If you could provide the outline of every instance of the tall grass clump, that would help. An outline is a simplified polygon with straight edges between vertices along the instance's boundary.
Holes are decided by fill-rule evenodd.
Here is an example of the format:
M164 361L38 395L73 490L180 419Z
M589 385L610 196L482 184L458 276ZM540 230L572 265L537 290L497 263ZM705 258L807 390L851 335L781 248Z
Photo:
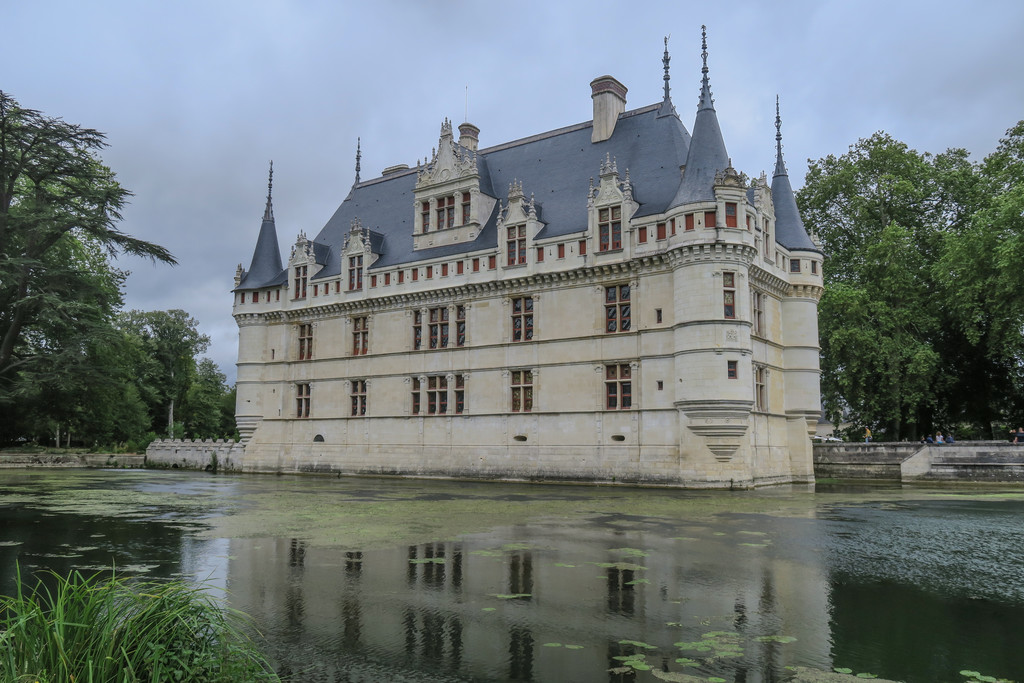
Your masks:
M65 577L49 571L29 589L18 572L15 595L0 598L0 681L14 683L115 683L279 681L253 641L245 633L247 617L218 603L206 590L183 582L138 581L97 575L85 576L76 571Z

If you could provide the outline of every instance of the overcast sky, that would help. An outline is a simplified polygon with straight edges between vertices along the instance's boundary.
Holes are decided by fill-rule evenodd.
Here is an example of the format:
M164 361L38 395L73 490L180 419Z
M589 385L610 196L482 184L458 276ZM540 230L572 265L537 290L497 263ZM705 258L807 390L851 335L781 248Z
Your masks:
M329 1L211 0L66 2L1 0L0 88L27 107L105 132L110 146L101 156L134 195L121 228L171 249L180 263L176 268L123 258L118 266L129 269L127 307L151 310L181 308L190 312L213 342L209 354L233 383L238 331L231 316L233 277L238 263L248 267L264 210L268 163L274 161L274 210L284 258L300 229L314 238L353 183L356 138L362 138L362 179L376 178L385 167L430 156L444 118L479 126L481 148L588 120L593 117L589 81L608 73L628 87L627 110L661 101L663 37L670 36L672 99L685 125L691 130L699 92L701 23L708 25L710 82L726 144L736 168L752 176L774 169L775 95L781 97L785 154L794 188L802 187L807 160L844 152L857 140L882 129L923 153L963 146L980 160L1024 113L1024 1L901 2L897 0L842 2L653 2Z

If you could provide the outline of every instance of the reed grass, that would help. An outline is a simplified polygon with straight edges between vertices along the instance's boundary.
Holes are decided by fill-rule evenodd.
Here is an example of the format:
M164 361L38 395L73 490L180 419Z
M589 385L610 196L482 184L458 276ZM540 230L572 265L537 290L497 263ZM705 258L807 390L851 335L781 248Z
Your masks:
M130 580L99 574L84 576L76 571L65 577L52 572L44 572L30 588L23 580L18 570L15 595L0 597L0 679L5 683L115 683L279 681L256 645L247 635L248 617L221 604L205 589L183 582L161 582Z

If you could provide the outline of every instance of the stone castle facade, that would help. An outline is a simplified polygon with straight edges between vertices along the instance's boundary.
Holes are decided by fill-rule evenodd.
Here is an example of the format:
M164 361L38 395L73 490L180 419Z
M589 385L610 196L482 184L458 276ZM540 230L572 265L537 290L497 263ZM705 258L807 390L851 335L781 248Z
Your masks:
M434 152L420 163L387 168L379 178L361 181L358 154L355 181L347 197L314 239L300 233L286 262L281 260L270 193L251 266L236 273L233 313L239 327L237 422L245 447L243 470L612 482L693 487L742 487L813 480L810 439L820 413L817 304L822 288L822 251L802 225L782 156L778 115L775 176L750 180L731 166L711 95L704 42L702 89L691 135L669 97L669 55L665 49L663 101L627 111L626 87L608 75L591 82L594 120L491 147L479 147L480 128L464 122L456 133L446 119Z

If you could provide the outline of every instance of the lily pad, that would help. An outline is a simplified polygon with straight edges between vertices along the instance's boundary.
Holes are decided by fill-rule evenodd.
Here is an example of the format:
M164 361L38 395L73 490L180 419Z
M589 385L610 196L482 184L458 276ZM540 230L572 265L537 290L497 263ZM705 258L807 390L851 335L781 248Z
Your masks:
M620 640L618 644L627 645L631 645L635 647L643 648L648 649L657 649L657 647L641 641L625 640Z
M761 642L792 643L798 639L794 636L778 635L771 635L767 636L762 636L755 638L756 641Z
M516 543L510 543L502 545L502 550L508 551L512 551L529 550L535 547L530 544L519 542Z
M604 568L614 568L623 571L643 571L647 569L646 567L630 563L622 562L611 563L603 562L591 562L589 563Z
M679 672L667 672L654 669L651 673L655 678L672 683L706 683L704 677L697 677L692 675Z

